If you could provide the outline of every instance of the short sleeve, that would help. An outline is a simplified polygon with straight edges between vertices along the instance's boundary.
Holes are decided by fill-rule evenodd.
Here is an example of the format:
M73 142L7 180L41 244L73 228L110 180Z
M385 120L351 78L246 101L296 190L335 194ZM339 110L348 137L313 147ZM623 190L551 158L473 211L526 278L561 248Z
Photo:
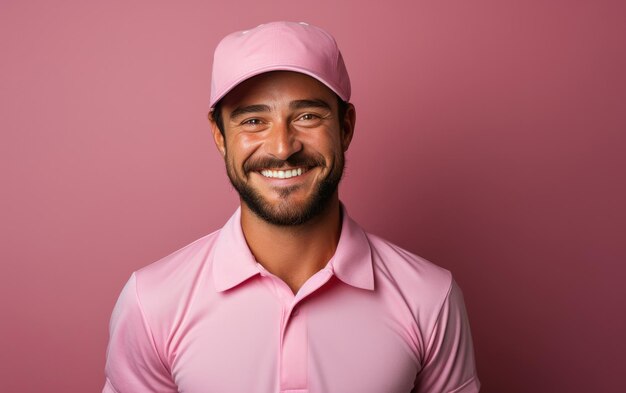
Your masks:
M150 329L146 321L137 292L137 282L136 276L134 273L123 289L113 310L110 323L110 331L105 370L106 379L103 393L159 392L177 392L177 389L171 378L170 373L158 355Z
M435 326L428 342L424 365L416 378L415 393L474 393L479 392L480 384L476 373L473 346L468 318L465 307L462 292L453 279L450 289L442 306Z

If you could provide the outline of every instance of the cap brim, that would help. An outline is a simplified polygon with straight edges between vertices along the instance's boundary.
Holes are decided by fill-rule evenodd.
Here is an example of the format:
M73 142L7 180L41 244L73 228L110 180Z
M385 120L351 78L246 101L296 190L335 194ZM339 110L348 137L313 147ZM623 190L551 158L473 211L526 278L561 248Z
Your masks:
M265 73L275 71L291 71L301 73L311 77L321 82L336 94L344 101L348 101L347 97L345 97L340 93L340 89L335 86L333 86L324 79L315 73L305 68L296 66L284 65L273 65L271 66L261 67L250 72L233 81L224 91L218 94L210 104L210 111L212 111L217 103L236 87L243 82L255 76Z

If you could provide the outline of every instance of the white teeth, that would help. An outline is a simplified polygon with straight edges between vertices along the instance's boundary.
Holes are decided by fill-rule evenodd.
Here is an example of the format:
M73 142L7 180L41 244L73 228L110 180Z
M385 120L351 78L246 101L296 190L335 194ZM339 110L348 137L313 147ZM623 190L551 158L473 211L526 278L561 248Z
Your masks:
M259 172L264 176L270 178L276 178L285 179L301 175L307 171L302 168L299 168L291 170L263 170Z

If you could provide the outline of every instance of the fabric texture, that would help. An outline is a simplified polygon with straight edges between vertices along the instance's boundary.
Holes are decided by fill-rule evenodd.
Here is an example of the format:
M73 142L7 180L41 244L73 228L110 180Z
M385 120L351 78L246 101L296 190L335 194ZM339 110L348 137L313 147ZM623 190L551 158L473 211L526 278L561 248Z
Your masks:
M239 208L221 230L205 236L164 258L134 273L122 291L111 317L109 346L107 352L105 393L167 392L204 393L208 392L303 393L399 393L478 392L480 384L476 374L470 329L461 291L449 272L378 237L364 232L348 215L342 206L342 229L336 252L327 265L308 280L295 295L284 282L264 269L252 256L241 230Z

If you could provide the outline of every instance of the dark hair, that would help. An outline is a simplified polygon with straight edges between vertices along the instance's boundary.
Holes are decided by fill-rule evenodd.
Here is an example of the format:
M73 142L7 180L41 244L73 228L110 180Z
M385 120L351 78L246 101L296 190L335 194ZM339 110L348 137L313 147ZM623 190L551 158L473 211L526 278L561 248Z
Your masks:
M223 136L225 133L223 119L222 115L221 100L216 103L212 112L211 111L211 116L214 122L215 122L221 133ZM338 112L338 119L340 127L343 128L343 121L345 117L346 113L348 109L348 102L344 101L336 94L335 95L337 100Z

